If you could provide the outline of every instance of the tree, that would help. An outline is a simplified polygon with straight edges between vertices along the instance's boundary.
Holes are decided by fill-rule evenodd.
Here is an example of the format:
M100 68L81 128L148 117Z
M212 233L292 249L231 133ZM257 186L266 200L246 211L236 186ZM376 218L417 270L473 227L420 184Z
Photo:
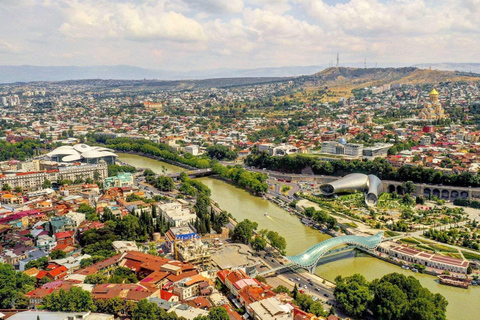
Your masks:
M2 187L2 191L11 191L12 189L9 185L5 183Z
M158 319L157 316L158 308L156 304L152 302L148 302L147 300L143 299L138 302L137 307L133 312L133 320L154 320Z
M88 275L85 279L84 282L88 284L101 284L108 283L108 279L105 275L98 273Z
M208 316L198 316L193 319L195 320L229 320L230 318L226 309L222 307L214 307L209 311Z
M283 253L285 251L287 244L285 238L279 235L277 232L273 231L269 231L267 234L267 238L272 246L277 249L281 252Z
M52 281L49 277L45 276L41 278L38 282L38 286L43 286L44 284L52 282Z
M470 263L469 264L467 268L467 274L472 274L473 270L473 269Z
M103 208L103 212L101 216L101 221L104 222L108 221L115 220L115 215L114 217L113 213L109 207L108 206Z
M22 272L16 272L11 265L0 263L0 309L8 309L13 307L17 307L22 304L23 304L23 300L21 299L17 302L17 297L23 297L24 294L34 289L35 282L35 278L27 276Z
M296 282L294 286L294 287L291 293L292 296L295 300L298 297L299 293L299 292Z
M298 293L296 298L295 299L295 304L299 306L301 310L311 313L312 313L317 316L326 316L326 312L323 308L322 303L318 301L314 301L311 296L305 294L299 293Z
M311 217L313 216L315 212L315 208L313 207L309 207L304 209L304 213L307 217Z
M89 292L77 287L72 287L67 291L62 289L49 295L45 296L42 302L43 307L48 310L52 311L75 312L79 312L95 310L95 308L90 292Z
M30 302L30 298L24 294L21 293L17 293L16 295L15 302L15 308L18 309L25 309L29 308Z
M125 267L117 267L114 272L112 276L108 279L107 283L137 283L138 281L137 277L133 271Z
M91 258L85 258L80 261L80 268L82 268L82 269L89 266L93 265L93 259Z
M400 288L388 282L383 282L378 285L374 287L374 298L372 302L372 308L375 315L381 319L390 320L398 319L402 319L407 308L408 302L406 293L402 292Z
M22 187L18 186L17 185L14 189L14 192L17 193L22 193L23 191Z
M420 298L413 301L406 310L404 318L407 319L411 319L434 320L438 320L442 319L439 315L435 313L435 304L431 301L424 298Z
M277 286L274 290L273 288L273 292L278 293L285 293L290 294L290 290L286 287L282 285Z
M151 176L155 176L155 172L154 174L153 170L149 169L145 169L147 170L144 170L143 175L146 177Z
M212 146L207 147L206 152L208 156L212 159L223 160L234 160L238 157L238 153L234 151L232 151L226 146L217 144Z
M368 286L367 280L361 274L354 274L353 276L344 278L339 275L335 280L336 286L334 291L334 295L337 301L340 303L347 313L355 317L362 317L367 309L368 303L372 300L373 296Z
M52 186L52 184L50 180L47 179L46 178L42 184L42 188L44 189L51 188Z
M253 241L251 242L252 248L256 251L260 251L265 249L267 244L266 240L263 238L257 235L258 236L255 236Z
M247 219L244 220L237 224L233 230L231 237L233 241L239 242L245 244L249 244L251 240L253 234L253 230L257 230L258 224Z
M86 214L85 215L86 219L92 221L98 219L95 208L92 207L84 203L82 203L79 205L79 209L78 207L77 212Z
M47 257L43 257L36 260L29 261L25 266L25 270L27 270L31 268L37 268L41 270L46 268L48 264L48 259Z
M127 240L132 241L137 239L137 237L140 233L140 229L139 218L131 214L130 214L128 215L127 215L122 219L118 221L115 229L115 233L123 240Z
M414 194L416 192L416 188L415 184L411 181L408 181L404 183L403 182L402 187L406 194Z
M423 204L425 203L425 199L423 197L419 196L418 195L415 199L416 204L424 205Z
M65 258L66 257L66 253L64 251L57 249L53 251L49 255L52 260L61 259Z
M153 186L161 191L173 191L175 187L175 185L173 179L169 177L164 176L160 176L158 177L152 181L152 184Z
M122 313L125 308L126 303L121 300L117 297L115 297L115 298L103 300L104 299L99 299L94 301L95 306L97 312L104 313L112 314L118 317L122 315Z

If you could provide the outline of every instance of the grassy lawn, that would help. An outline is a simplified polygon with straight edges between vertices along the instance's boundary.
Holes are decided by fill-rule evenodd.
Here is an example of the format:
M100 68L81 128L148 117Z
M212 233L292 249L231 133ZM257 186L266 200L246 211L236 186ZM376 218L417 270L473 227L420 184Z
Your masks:
M419 238L414 238L421 243L426 244L432 244L433 242L431 241Z
M416 245L421 244L418 241L412 238L405 238L398 240L402 243L410 244L414 244Z
M283 194L287 194L292 188L290 185L285 185L281 187L281 191Z
M466 251L463 251L462 249L462 253L466 260L467 259L476 260L480 260L480 254L471 253Z
M434 253L435 251L431 248L430 247L423 244L418 244L417 247L426 251Z
M429 246L434 250L443 252L458 253L458 250L454 248L453 248L438 244L430 244Z
M343 224L348 226L352 228L357 228L358 226L358 225L352 222L346 222L348 223L343 223Z
M400 234L393 231L389 230L385 231L384 234L388 237L394 237L399 235Z
M462 259L461 254L459 253L446 253L445 255L455 258Z

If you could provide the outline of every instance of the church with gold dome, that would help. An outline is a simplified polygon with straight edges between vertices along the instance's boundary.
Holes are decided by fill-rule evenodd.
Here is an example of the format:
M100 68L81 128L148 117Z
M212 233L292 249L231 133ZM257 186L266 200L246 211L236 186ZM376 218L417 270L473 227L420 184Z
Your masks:
M430 98L430 102L426 103L424 107L420 113L419 113L418 117L423 120L437 120L446 118L446 116L443 108L441 104L438 100L439 96L439 94L435 88L429 94Z

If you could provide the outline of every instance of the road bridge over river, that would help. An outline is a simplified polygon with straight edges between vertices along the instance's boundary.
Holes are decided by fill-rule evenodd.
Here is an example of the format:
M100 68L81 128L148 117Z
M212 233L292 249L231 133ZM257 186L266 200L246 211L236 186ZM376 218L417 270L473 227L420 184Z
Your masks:
M195 178L213 175L214 173L211 168L206 168L208 169L200 169L185 171L183 172L187 173L190 178ZM178 172L174 173L167 174L164 176L170 177L175 180L178 180L180 176L180 174L181 173Z

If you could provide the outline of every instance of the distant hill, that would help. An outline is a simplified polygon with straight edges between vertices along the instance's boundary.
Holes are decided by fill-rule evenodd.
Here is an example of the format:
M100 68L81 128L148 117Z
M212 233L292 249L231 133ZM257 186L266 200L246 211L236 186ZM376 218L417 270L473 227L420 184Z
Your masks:
M428 83L437 84L443 82L472 81L480 81L480 74L468 73L457 71L445 71L425 69L421 69L414 67L390 68L361 68L331 67L309 76L304 76L295 78L296 85L301 86L307 91L314 93L320 89L328 86L328 94L322 98L327 101L337 101L342 97L346 98L352 96L352 89L378 86L395 83L404 84L417 84Z
M323 69L323 66L300 66L269 68L247 69L217 69L198 71L182 72L161 70L147 69L138 67L122 65L112 66L86 66L82 67L70 66L37 66L24 65L20 66L0 66L0 83L48 81L82 80L87 79L135 80L151 79L160 80L177 80L188 79L192 80L201 79L224 78L265 77L286 77L312 74Z
M435 83L453 81L480 81L480 75L456 71L445 71L425 69L421 69L414 67L390 68L361 68L331 67L310 76L300 77L303 80L314 84L332 86L342 86L347 85L353 87L359 87L376 86L394 83L410 84L421 83Z
M420 64L414 65L414 67L437 70L456 71L458 71L470 73L470 72L475 73L480 73L480 63L436 63L432 64Z
M222 69L186 72L174 72L162 70L155 70L122 65L118 66L76 67L0 66L0 83L54 81L59 81L66 84L88 83L93 84L98 88L103 87L112 87L133 86L140 89L181 90L188 90L198 88L226 87L241 86L275 82L294 81L294 87L310 88L329 87L329 90L336 94L332 95L333 100L338 96L350 97L352 89L396 83L406 84L425 83L436 83L452 81L480 81L480 74L462 71L442 71L434 69L421 69L414 67L382 68L331 67L322 70L320 66L289 67L236 70Z

